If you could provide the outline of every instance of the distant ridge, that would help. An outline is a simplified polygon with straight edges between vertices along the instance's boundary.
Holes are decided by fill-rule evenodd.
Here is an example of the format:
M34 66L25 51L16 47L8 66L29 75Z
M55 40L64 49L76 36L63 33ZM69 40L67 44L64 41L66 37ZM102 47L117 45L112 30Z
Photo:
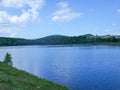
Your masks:
M61 35L49 35L51 36L42 37L45 38L56 38L63 37L67 37L69 36Z
M100 36L89 34L84 34L86 35L72 36L56 35L52 35L37 39L29 39L17 38L1 37L0 38L0 46L11 46L26 45L62 45L77 44L87 44L98 45L96 44L100 45L98 44L103 45L120 45L120 35L108 35Z

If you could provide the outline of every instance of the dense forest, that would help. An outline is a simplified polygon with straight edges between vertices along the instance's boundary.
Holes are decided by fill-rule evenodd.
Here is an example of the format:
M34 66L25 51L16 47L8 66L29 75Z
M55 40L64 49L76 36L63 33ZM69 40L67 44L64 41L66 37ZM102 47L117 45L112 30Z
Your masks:
M120 45L120 36L118 35L108 35L100 36L89 34L84 34L86 35L74 36L69 36L55 35L49 36L42 38L32 40L28 39L17 38L1 37L0 38L0 46L11 46L26 45L65 45L80 44L89 44L98 45L96 44L101 45L105 45L103 44L112 45Z

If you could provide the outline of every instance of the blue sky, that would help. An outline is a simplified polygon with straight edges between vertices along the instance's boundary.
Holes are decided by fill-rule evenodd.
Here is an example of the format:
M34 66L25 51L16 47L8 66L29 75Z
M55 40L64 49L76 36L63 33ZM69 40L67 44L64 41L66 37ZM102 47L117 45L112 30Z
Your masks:
M51 35L57 34L62 35L74 36L91 33L91 34L104 35L108 34L115 35L115 34L120 35L120 0L50 0L4 0L0 0L0 36L5 37L13 37L30 38L30 39L34 38L38 38L46 36Z

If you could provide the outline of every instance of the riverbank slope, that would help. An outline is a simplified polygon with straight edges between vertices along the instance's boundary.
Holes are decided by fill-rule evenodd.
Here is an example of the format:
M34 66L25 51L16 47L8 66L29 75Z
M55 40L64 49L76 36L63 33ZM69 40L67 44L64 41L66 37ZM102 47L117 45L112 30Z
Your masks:
M3 90L67 90L67 88L51 82L44 79L39 78L36 76L30 74L24 71L20 70L17 69L1 62L0 63L0 89Z

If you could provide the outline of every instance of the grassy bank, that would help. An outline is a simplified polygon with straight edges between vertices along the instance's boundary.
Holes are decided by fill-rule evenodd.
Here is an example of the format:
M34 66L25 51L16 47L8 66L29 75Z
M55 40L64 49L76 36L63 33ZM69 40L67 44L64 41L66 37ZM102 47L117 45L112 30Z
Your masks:
M44 79L39 78L26 72L21 70L17 70L17 69L10 66L1 62L0 63L0 90L67 90L67 88L51 82Z

